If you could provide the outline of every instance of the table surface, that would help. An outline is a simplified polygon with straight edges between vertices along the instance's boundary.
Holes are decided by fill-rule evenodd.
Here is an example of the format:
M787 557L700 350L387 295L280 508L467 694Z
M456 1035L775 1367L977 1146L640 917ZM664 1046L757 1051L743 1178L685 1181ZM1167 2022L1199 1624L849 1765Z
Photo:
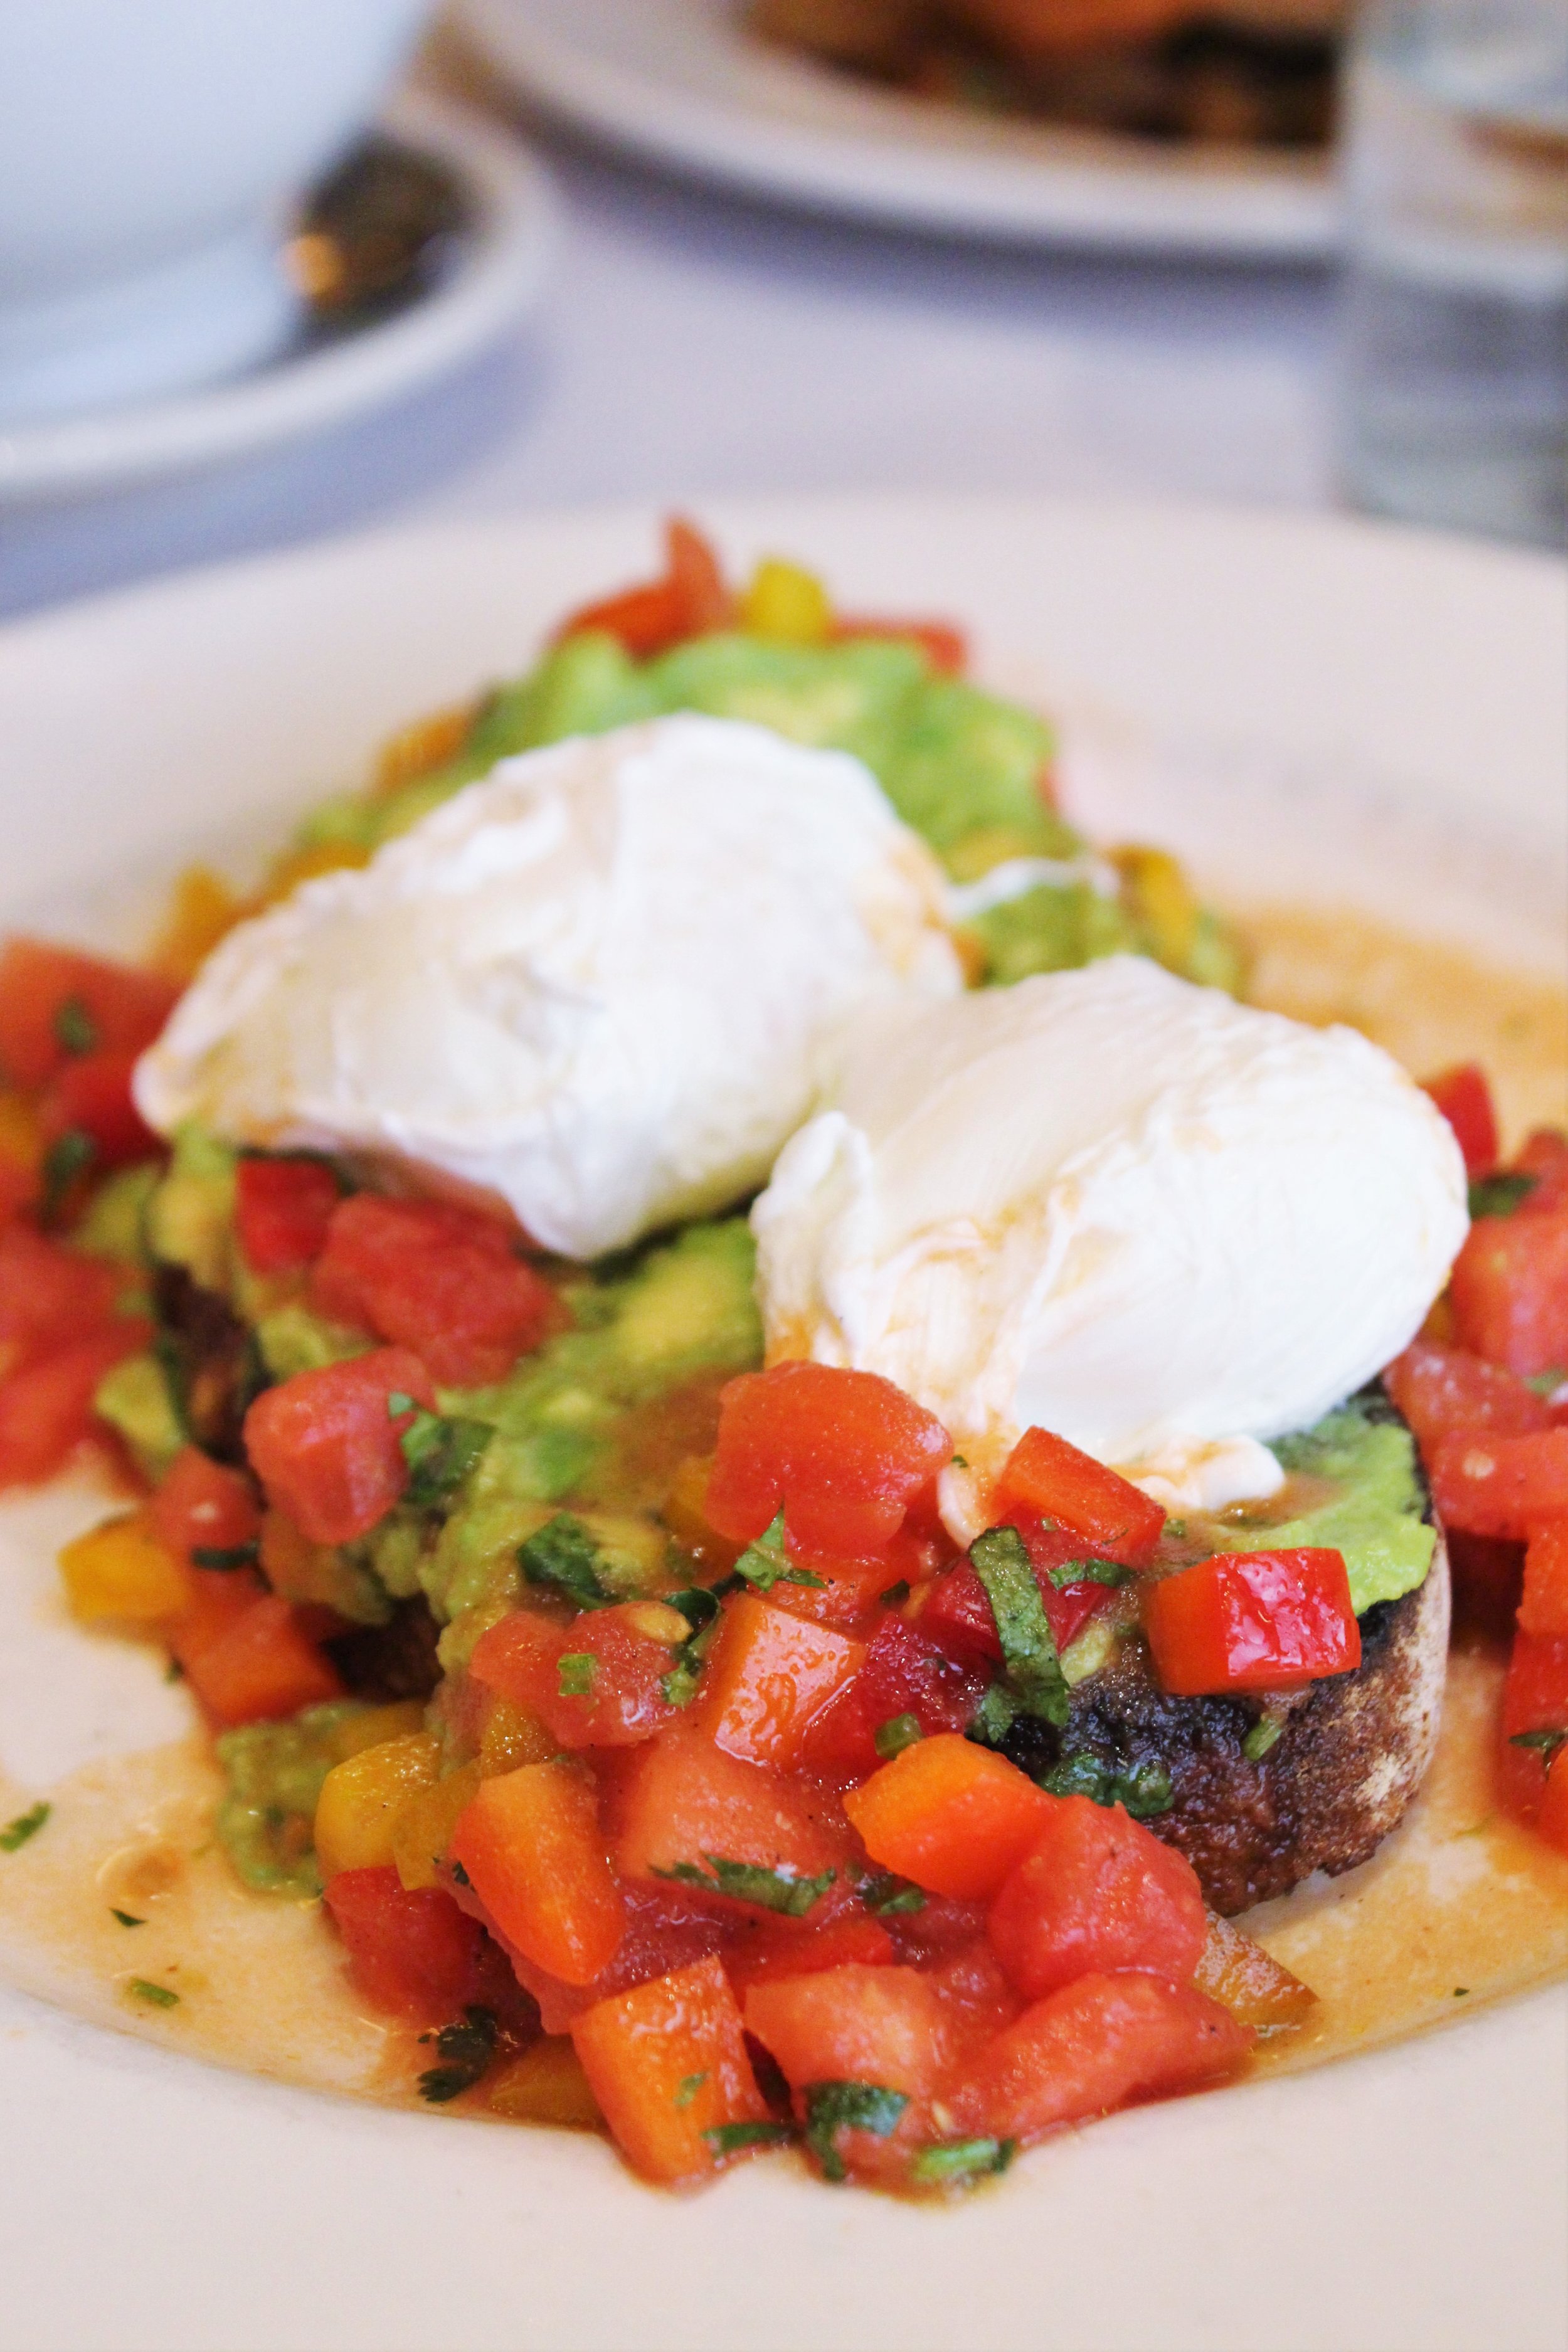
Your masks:
M806 216L611 160L533 122L520 126L554 169L563 202L564 236L547 299L528 324L483 360L417 397L305 444L195 478L0 514L0 614L16 614L189 566L397 522L489 518L604 499L700 503L719 492L964 491L1193 497L1319 508L1334 500L1331 394L1336 295L1329 273L1117 261L994 248Z

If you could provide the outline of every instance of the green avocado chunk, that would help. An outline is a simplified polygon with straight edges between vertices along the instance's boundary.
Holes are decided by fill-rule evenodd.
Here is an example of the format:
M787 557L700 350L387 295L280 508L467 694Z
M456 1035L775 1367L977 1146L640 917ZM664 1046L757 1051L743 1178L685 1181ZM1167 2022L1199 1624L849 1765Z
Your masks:
M1287 1472L1327 1482L1339 1491L1285 1521L1239 1514L1215 1525L1219 1549L1331 1548L1343 1554L1357 1616L1378 1602L1396 1600L1423 1582L1436 1546L1435 1529L1426 1521L1415 1444L1407 1429L1359 1399L1331 1413L1308 1432L1274 1440L1270 1448Z
M289 1720L254 1723L219 1735L216 1751L228 1784L215 1818L217 1834L241 1880L256 1890L308 1898L320 1895L322 1884L310 1843L311 1825L322 1782L343 1751L333 1738L345 1720L367 1711L361 1702L343 1698L309 1707Z

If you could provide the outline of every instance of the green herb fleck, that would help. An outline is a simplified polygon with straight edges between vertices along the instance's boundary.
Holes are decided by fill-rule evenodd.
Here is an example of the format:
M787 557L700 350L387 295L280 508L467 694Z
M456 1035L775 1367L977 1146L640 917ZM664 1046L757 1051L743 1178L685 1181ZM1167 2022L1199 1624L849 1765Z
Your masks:
M527 1581L556 1591L584 1611L615 1605L616 1597L597 1573L602 1550L583 1521L569 1513L558 1513L519 1548L519 1561Z
M1008 2168L1016 2151L1016 2140L981 2137L939 2144L926 2147L913 2158L910 2168L911 2179L926 2185L962 2185L985 2176L1001 2174Z
M1549 1770L1558 1751L1568 1744L1568 1728L1542 1727L1510 1735L1510 1743L1523 1748L1541 1752L1543 1768Z
M99 1027L84 1001L79 996L71 996L63 1001L56 1010L51 1025L56 1041L68 1055L80 1056L93 1052L100 1044L100 1034Z
M123 1927L133 1928L146 1923L145 1919L116 1906L110 1906L111 1915Z
M1163 1765L1149 1760L1123 1770L1099 1759L1085 1749L1069 1753L1038 1778L1038 1785L1055 1796L1083 1795L1100 1806L1121 1805L1131 1818L1142 1820L1155 1817L1170 1810L1173 1801L1170 1774Z
M924 1738L922 1727L913 1712L905 1712L881 1723L873 1733L873 1744L878 1756L885 1759L892 1759Z
M49 1817L53 1807L47 1802L41 1800L27 1811L11 1821L0 1832L0 1851L10 1854L19 1850L42 1828Z
M561 1696L585 1697L591 1696L599 1663L594 1653L563 1654L558 1662L558 1690Z
M1568 1383L1568 1372L1561 1366L1555 1366L1537 1374L1524 1376L1525 1385L1539 1395L1550 1399L1557 1390Z
M739 1862L705 1852L706 1872L691 1863L677 1863L668 1869L655 1871L653 1875L760 1906L789 1917L804 1917L834 1883L837 1874L830 1869L815 1877L799 1877L786 1869Z
M129 1993L140 2000L162 2009L171 2009L180 2002L180 1995L170 1988L143 1979L132 1978L126 1988Z
M454 1860L450 1865L451 1875L455 1882L464 1886L468 1886L472 1884L469 1876L460 1861Z
M669 1595L668 1601L687 1620L692 1630L691 1637L676 1651L670 1670L661 1678L660 1690L668 1704L683 1708L696 1696L707 1654L715 1637L721 1607L717 1594L708 1588L695 1587Z
M1062 1727L1068 1718L1068 1694L1055 1642L1024 1540L1014 1528L1001 1527L985 1531L971 1548L969 1558L987 1594L1004 1657L1005 1688L1017 1711Z
M741 1554L734 1565L734 1574L764 1594L779 1582L822 1589L826 1580L809 1571L789 1565L786 1553L784 1512L782 1508L766 1530Z
M98 1156L98 1145L84 1129L67 1129L50 1146L43 1160L43 1194L42 1213L46 1223L54 1221L71 1185L92 1166Z
M884 2138L896 2128L909 2103L907 2095L880 2086L853 2081L819 2083L810 2085L805 2092L806 2124L805 2143L818 2159L825 2179L841 2183L847 2175L837 2146L837 2133L847 2129L864 2130Z
M413 1408L413 1418L399 1437L400 1449L411 1473L405 1500L418 1508L437 1505L462 1483L494 1435L492 1424L469 1418L443 1416L429 1412L399 1393L388 1399L388 1411L395 1418Z
M969 1727L969 1736L979 1742L994 1748L1000 1747L1017 1717L1018 1708L1004 1684L998 1681L989 1685Z
M166 1684L176 1684L184 1680L184 1669L178 1659L171 1657L166 1667L163 1679Z
M1470 1989L1466 1987L1453 1988L1453 1997L1460 1998L1468 1996Z
M496 2049L498 2029L495 2015L481 2007L468 2006L461 2020L445 2026L433 2036L421 2036L422 2041L433 2040L440 2063L419 2074L417 2086L420 2095L430 2104L446 2104L474 2086L488 2069Z
M259 1542L254 1541L231 1547L193 1547L190 1555L194 1564L201 1568L217 1570L233 1570L255 1565L259 1560Z
M794 2127L787 2124L770 2121L733 2122L709 2127L700 2135L719 2158L752 2147L778 2146L791 2142L795 2137Z
M1468 1208L1471 1220L1510 1216L1537 1187L1539 1180L1536 1176L1522 1172L1495 1174L1472 1181L1468 1188Z
M1049 1580L1056 1589L1061 1590L1077 1583L1090 1582L1113 1588L1121 1586L1131 1580L1133 1571L1124 1566L1110 1561L1086 1559L1068 1561L1048 1570Z
M709 2079L709 2072L703 2071L689 2074L681 2081L673 2096L673 2103L677 2109L683 2110L689 2105L702 2086Z
M889 1609L900 1608L910 1597L911 1586L907 1579L900 1579L879 1595L880 1605Z
M858 1890L861 1900L867 1909L879 1916L897 1916L917 1913L924 1908L927 1898L923 1889L890 1873L873 1876L862 1882Z
M1245 1736L1241 1743L1243 1755L1250 1761L1259 1762L1272 1748L1282 1736L1285 1727L1283 1718L1278 1715L1264 1712Z

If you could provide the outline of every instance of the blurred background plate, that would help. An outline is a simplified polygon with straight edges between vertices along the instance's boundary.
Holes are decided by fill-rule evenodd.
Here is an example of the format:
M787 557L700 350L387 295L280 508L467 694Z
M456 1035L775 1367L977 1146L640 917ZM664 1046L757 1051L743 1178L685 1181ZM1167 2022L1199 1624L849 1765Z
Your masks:
M295 236L306 295L306 324L279 356L222 383L174 397L0 428L0 507L73 495L188 470L276 446L380 407L465 364L532 307L543 288L554 239L555 205L547 173L518 142L463 109L406 97L386 110L378 134L325 181L304 209L302 228L343 225L361 246L394 232L394 268L378 277L375 255L359 300L335 302L329 279L337 261L324 236ZM411 216L423 198L428 205L427 235Z
M960 236L1251 262L1323 262L1338 247L1340 206L1330 167L1320 158L1046 127L911 98L765 46L745 30L740 0L458 0L455 22L518 93L591 133L691 173L807 206Z

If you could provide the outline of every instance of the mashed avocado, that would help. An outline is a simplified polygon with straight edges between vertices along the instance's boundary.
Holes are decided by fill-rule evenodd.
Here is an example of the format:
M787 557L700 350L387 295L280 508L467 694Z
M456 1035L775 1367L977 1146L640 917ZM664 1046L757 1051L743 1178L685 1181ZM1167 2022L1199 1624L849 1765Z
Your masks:
M1271 1449L1291 1477L1323 1484L1331 1490L1299 1512L1282 1518L1240 1509L1215 1525L1217 1547L1226 1549L1328 1548L1340 1549L1345 1559L1357 1615L1379 1602L1396 1600L1423 1582L1436 1549L1436 1531L1423 1517L1424 1499L1411 1433L1374 1400L1360 1397L1325 1418L1309 1432L1275 1440Z
M216 1811L216 1832L242 1881L257 1890L307 1898L321 1894L321 1883L311 1846L311 1829L317 1801L328 1771L361 1743L353 1736L356 1723L389 1713L347 1698L317 1705L287 1721L254 1723L218 1736L215 1748L229 1786Z

